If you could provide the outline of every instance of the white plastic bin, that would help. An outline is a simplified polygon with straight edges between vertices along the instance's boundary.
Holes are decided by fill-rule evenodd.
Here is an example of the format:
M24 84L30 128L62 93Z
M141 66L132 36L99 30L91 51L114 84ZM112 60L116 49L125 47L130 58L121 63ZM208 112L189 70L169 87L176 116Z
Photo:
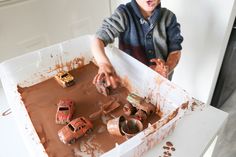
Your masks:
M192 99L186 92L141 63L114 47L108 46L106 52L114 67L117 73L122 79L124 83L129 90L143 97L149 98L153 104L155 104L159 110L163 114L160 120L132 138L102 155L103 157L112 156L141 156L146 151L158 143L174 129L178 119L183 116L185 112L192 104ZM24 87L33 85L52 77L56 74L57 70L56 65L60 65L65 70L70 70L79 66L77 62L72 62L77 58L84 58L85 65L86 64L94 59L90 50L90 44L92 36L87 35L70 40L17 57L6 61L0 64L0 74L4 90L8 101L16 118L19 129L31 156L38 157L48 156L36 132L25 107L17 90L17 85ZM68 67L68 62L73 63L72 66Z

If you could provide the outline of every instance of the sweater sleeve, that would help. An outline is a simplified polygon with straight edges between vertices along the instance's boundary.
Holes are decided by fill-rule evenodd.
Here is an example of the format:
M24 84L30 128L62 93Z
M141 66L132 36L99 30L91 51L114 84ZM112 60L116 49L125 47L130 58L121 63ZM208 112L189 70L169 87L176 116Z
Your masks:
M170 23L167 28L167 34L168 38L167 36L168 51L169 53L173 51L181 50L182 48L181 44L183 41L183 37L181 35L180 24L178 23L175 15L173 15L171 19Z
M120 33L125 31L125 29L127 25L127 17L125 14L125 5L120 5L110 17L103 20L102 25L97 31L96 33L96 37L102 40L104 43L106 45L110 43L114 42L114 39L119 36Z

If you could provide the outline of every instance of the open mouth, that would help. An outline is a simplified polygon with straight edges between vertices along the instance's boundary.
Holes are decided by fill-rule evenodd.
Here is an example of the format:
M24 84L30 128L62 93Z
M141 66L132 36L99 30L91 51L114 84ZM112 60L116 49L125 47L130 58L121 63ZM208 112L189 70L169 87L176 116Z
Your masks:
M154 5L152 0L148 0L147 2L146 0L147 5L150 7Z

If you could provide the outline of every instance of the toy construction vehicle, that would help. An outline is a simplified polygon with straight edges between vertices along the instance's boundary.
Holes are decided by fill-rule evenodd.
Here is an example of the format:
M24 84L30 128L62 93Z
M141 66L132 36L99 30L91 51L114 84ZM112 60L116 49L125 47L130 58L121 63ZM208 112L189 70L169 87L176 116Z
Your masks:
M144 99L133 93L132 93L127 96L127 100L129 103L124 105L123 110L125 114L129 116L131 115L135 115L135 117L141 121L146 120L148 116L155 112L155 106L152 104L148 102Z
M69 73L69 72L62 71L58 73L55 77L55 79L63 88L71 86L75 83L74 81L74 77L70 74Z

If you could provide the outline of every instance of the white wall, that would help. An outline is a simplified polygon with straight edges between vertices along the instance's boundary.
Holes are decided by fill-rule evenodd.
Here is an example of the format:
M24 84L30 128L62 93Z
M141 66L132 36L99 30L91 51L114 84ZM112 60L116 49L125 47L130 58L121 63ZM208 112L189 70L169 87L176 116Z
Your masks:
M81 35L90 33L94 33L100 24L103 18L109 15L109 0L85 0L87 1L81 0L27 0L27 1L9 6L0 7L0 62L5 60L22 54L37 49L75 37Z
M163 7L169 8L171 10L177 15L177 18L181 25L182 34L184 37L183 48L182 53L182 57L179 64L176 69L174 74L173 81L188 92L193 96L198 99L208 104L210 103L221 65L228 40L235 16L236 12L235 0L225 0L227 1L217 0L162 0L161 2ZM116 4L128 2L131 0L116 0Z
M163 5L173 11L177 16L178 20L181 24L182 28L182 33L184 37L182 56L181 61L176 70L176 72L173 78L173 81L178 84L185 89L195 97L209 104L211 100L221 65L227 44L232 27L235 16L236 7L234 6L236 5L234 0L228 0L224 1L220 0L196 0L198 1L180 0L176 1L170 0L163 0L162 3Z

